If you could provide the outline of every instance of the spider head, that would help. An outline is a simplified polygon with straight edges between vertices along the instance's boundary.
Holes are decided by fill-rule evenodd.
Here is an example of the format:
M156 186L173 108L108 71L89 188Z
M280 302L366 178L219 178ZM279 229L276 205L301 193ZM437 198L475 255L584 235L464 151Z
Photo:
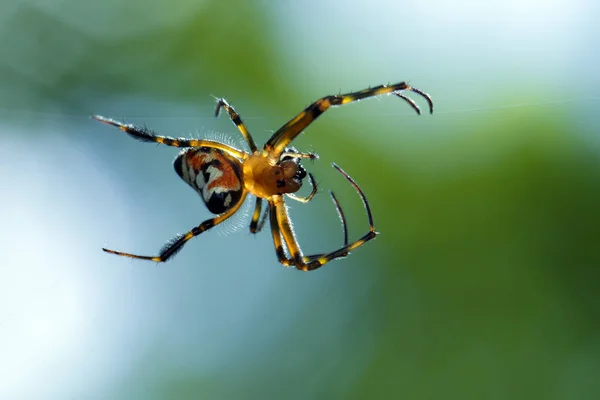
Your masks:
M277 187L281 189L281 193L293 193L299 190L302 185L302 181L307 175L306 171L300 163L300 158L285 154L288 152L293 153L297 152L293 147L285 150L278 164L275 177L277 181L276 183Z
M295 193L301 188L303 179L307 176L307 172L302 166L297 152L292 148L283 152L280 158L275 162L271 159L260 154L252 154L243 161L243 180L245 188L252 194L258 197L264 198L268 198L274 195L280 195L288 193Z

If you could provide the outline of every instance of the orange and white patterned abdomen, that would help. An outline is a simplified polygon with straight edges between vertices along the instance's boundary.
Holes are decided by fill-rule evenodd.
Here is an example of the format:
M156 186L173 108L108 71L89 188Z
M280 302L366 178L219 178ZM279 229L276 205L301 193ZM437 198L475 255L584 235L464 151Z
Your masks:
M200 194L210 212L220 214L228 210L240 200L243 186L242 173L239 160L217 149L204 147L184 149L174 161L174 168L179 176Z

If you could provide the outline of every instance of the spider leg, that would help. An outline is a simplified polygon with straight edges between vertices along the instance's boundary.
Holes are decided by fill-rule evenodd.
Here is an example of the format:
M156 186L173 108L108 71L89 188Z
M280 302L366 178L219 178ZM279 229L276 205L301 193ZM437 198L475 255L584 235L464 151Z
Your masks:
M264 226L269 208L265 208L265 209L261 216L262 207L263 203L263 199L257 196L255 206L250 226L250 232L255 234L260 232Z
M401 93L394 93L394 95L406 101L415 111L418 115L421 115L421 111L417 104L410 98L407 96Z
M301 250L292 228L288 213L284 204L282 196L273 196L269 201L271 226L272 234L278 260L282 264L287 267L293 266L300 270L309 271L308 267L305 262L306 257L302 255ZM282 242L282 237L284 242L290 256L287 256Z
M258 197L256 199L255 206L252 218L250 225L250 232L254 234L258 232L257 230L261 214L262 208L262 198Z
M356 182L344 171L332 162L332 166L338 170L350 183L358 192L364 205L369 221L369 231L359 239L351 243L347 244L347 233L344 215L335 196L332 196L342 220L344 227L345 245L339 249L329 253L303 256L291 226L287 212L281 196L273 196L269 201L271 209L271 225L273 230L273 222L277 224L276 230L281 232L279 238L280 252L274 233L273 234L279 260L283 264L287 266L289 264L294 265L298 270L309 271L319 268L330 261L347 256L349 252L361 246L370 240L376 237L377 233L374 228L371 210L365 195ZM284 240L290 253L290 258L286 258L281 245L281 236Z
M330 191L330 195L335 206L342 225L343 232L344 236L344 246L348 244L348 233L346 220L345 215L333 191ZM295 200L304 203L310 202L317 192L317 185L312 174L309 173L310 182L313 189L309 195L305 197L299 197L292 193L289 193L286 195Z
M346 220L345 215L333 191L330 191L330 194L335 206L342 225L343 232L344 238L344 246L348 246L348 233L347 224ZM313 260L321 258L328 256L324 253L322 254L308 256L308 259ZM339 254L334 258L342 258L348 256L348 251Z
M266 207L260 220L256 229L256 233L261 232L266 222L269 212L269 211L268 207Z
M347 231L345 218L342 209L332 192L331 193L335 203L344 227L345 245L341 248L333 252L326 254L304 256L303 260L306 266L306 271L314 270L335 259L347 256L349 252L364 244L370 240L375 238L377 234L374 227L373 219L369 204L363 191L352 177L351 177L342 169L334 163L331 165L346 178L359 194L363 203L368 217L369 225L369 231L359 239L349 244L348 241Z
M250 227L250 232L254 234L261 232L266 222L269 213L269 209L267 206L262 213L262 217L260 215L263 203L263 199L258 197L257 199Z
M298 158L306 158L311 160L312 161L320 158L319 157L318 154L309 152L306 153L289 151L285 151L280 155L280 159L281 159L287 156L289 157Z
M232 106L223 98L217 98L217 106L215 112L215 117L219 116L220 109L223 108L227 111L231 120L236 126L248 144L252 153L257 152L257 147L250 133L238 114Z
M342 224L343 231L344 237L344 246L348 246L348 233L346 219L343 211L333 191L330 190L330 195L338 213L338 215Z
M225 221L238 211L245 199L247 192L244 190L240 199L235 205L224 213L210 219L206 220L186 233L175 237L166 244L157 256L143 256L102 248L105 252L121 256L158 262L164 262L173 256L184 246L187 241L213 227Z
M218 149L230 154L235 157L242 159L246 159L248 154L225 144L219 142L208 140L201 140L180 138L176 138L161 136L150 130L144 127L140 127L132 124L127 124L108 118L97 115L91 117L100 122L114 126L127 133L134 138L143 142L154 142L176 147L208 147Z
M273 201L269 200L268 202L269 208L269 216L271 228L272 235L277 257L279 262L286 267L290 267L295 265L291 259L287 257L282 240L282 236L277 216L277 212L276 207ZM282 196L277 196L280 198ZM284 210L285 212L285 205Z
M391 93L395 94L405 90L414 92L424 97L429 105L430 113L433 113L433 104L429 95L418 89L412 87L404 82L391 85L382 85L360 91L337 95L332 95L321 98L310 105L304 110L285 124L275 132L265 145L262 152L263 156L278 159L280 155L291 141L297 136L309 125L331 106L337 106L368 98ZM418 106L404 95L400 97L409 102L412 107L420 113Z
M317 192L317 185L313 175L310 172L308 175L309 179L312 189L311 193L307 196L306 197L302 197L298 196L293 193L287 193L287 196L295 200L300 202L305 203L309 202L315 196Z

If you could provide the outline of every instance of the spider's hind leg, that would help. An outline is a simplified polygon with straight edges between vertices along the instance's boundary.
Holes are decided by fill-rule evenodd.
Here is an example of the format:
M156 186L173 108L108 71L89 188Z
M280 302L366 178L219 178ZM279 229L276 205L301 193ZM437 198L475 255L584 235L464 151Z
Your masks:
M216 217L206 220L188 232L177 236L168 242L161 250L157 256L146 256L131 254L105 248L101 249L108 253L131 258L147 260L158 262L164 262L172 257L191 239L210 229L226 220L236 213L244 202L247 192L244 191L239 201L231 208L224 213L216 216Z

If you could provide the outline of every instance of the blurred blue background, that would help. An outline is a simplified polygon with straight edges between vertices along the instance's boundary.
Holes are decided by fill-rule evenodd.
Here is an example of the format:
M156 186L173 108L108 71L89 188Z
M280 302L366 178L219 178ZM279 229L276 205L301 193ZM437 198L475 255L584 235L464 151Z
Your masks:
M240 1L4 0L0 6L0 255L0 398L7 399L307 399L399 398L414 399L600 399L600 322L598 284L600 276L600 195L599 84L600 6L594 0L458 1ZM347 215L351 238L360 237L369 228L358 195L328 164L335 160L359 182L370 200L379 237L346 258L307 274L279 266L268 230L255 237L248 233L249 213L190 242L173 261L161 265L111 256L100 251L101 246L154 255L168 239L210 217L199 197L175 174L172 165L177 149L136 142L116 129L91 121L88 115L99 114L145 125L166 135L222 138L239 145L241 136L225 115L215 120L213 95L226 98L236 107L258 143L311 102L323 96L404 80L432 95L437 112L419 117L398 98L385 97L329 110L294 143L301 150L319 152L321 159L308 167L320 181L321 192L310 204L291 203L291 214L304 252L317 253L337 248L343 240L338 218L325 190L335 189Z

